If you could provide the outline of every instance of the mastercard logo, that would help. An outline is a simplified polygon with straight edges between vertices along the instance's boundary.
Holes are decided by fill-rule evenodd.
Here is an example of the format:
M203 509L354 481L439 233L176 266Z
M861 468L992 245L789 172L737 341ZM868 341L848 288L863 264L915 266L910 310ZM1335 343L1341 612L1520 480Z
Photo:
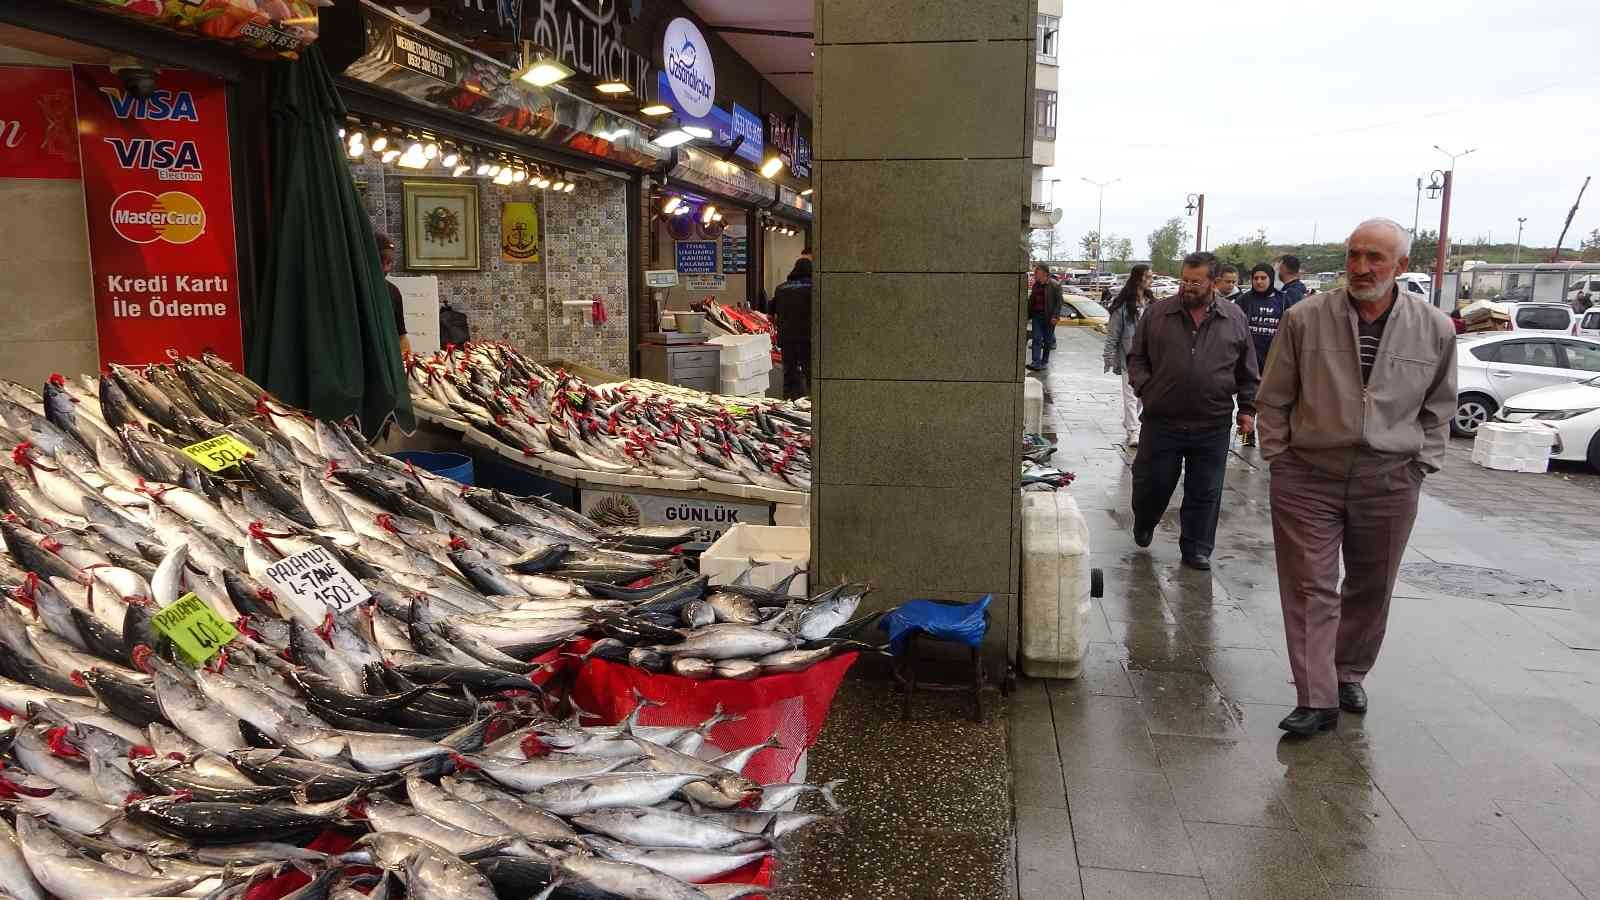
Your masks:
M118 234L126 240L139 244L146 244L161 240L178 245L190 243L204 233L206 214L199 201L187 193L172 191L156 194L136 190L121 194L111 205L111 223Z

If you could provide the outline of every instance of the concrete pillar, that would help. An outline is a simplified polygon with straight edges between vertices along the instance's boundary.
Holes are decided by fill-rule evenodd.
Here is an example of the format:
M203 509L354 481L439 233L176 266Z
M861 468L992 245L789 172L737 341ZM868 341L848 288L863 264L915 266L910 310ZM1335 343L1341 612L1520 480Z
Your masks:
M1023 397L1020 348L1025 320L1025 229L1029 208L1035 0L817 0L815 166L817 213L813 365L817 453L813 484L813 557L822 585L845 579L871 581L877 608L917 597L968 600L994 593L989 658L1014 657L1020 521L1017 486Z

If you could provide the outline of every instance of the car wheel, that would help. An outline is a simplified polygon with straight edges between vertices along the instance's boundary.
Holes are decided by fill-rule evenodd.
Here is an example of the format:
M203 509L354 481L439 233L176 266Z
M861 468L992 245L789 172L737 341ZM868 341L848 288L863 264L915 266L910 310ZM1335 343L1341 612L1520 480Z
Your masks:
M1595 435L1591 438L1587 452L1587 461L1590 467L1600 473L1600 431L1597 431Z
M1467 394L1459 397L1457 411L1451 422L1451 433L1459 437L1473 437L1478 430L1497 410L1497 404L1491 399L1479 394Z

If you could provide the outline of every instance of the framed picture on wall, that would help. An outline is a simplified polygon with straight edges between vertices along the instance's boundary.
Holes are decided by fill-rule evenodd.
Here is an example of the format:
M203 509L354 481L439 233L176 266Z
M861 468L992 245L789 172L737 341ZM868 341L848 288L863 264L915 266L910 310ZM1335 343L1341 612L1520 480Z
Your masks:
M479 191L477 183L452 180L406 179L402 186L404 225L405 268L416 270L478 270L480 266L479 216Z

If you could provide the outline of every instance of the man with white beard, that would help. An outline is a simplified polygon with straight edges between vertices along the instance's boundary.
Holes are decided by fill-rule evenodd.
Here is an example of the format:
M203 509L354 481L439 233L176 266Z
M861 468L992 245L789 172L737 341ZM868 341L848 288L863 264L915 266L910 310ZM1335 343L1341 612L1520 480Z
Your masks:
M1297 689L1297 708L1279 724L1287 732L1307 736L1336 727L1341 711L1364 714L1368 701L1362 683L1375 662L1385 633L1391 595L1415 518L1422 479L1442 466L1456 400L1456 341L1451 320L1422 297L1397 289L1396 274L1408 270L1411 234L1392 220L1375 219L1362 223L1347 240L1347 287L1309 296L1288 311L1272 345L1256 400L1261 455L1271 463L1271 506L1279 586L1290 663ZM1345 580L1339 584L1341 551L1345 565Z

